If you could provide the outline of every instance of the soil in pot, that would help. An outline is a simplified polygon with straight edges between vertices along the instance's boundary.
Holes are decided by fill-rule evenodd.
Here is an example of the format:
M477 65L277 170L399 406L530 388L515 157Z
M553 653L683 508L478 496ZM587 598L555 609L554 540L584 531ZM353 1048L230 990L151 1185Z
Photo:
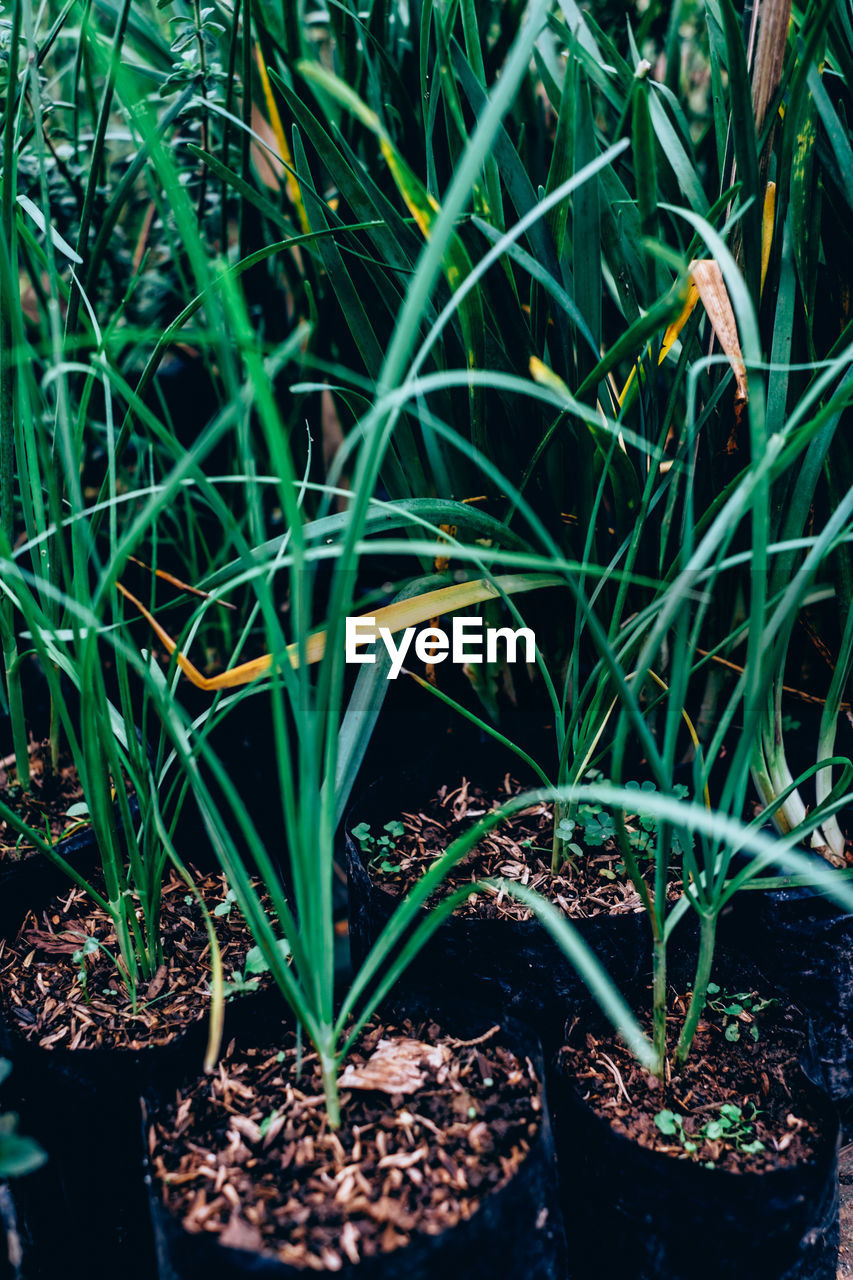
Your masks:
M423 1280L438 1274L516 1278L563 1277L565 1270L562 1233L555 1207L554 1155L541 1081L541 1060L528 1031L506 1024L466 1040L454 1039L432 1020L385 1018L371 1022L341 1075L342 1127L335 1133L327 1124L317 1057L285 1029L264 1048L238 1049L232 1044L216 1075L193 1082L172 1098L151 1104L148 1138L154 1181L152 1200L161 1277L217 1276L218 1280L245 1275L291 1276L306 1270Z
M49 743L44 742L32 745L30 755L30 791L23 792L16 781L14 756L0 760L0 798L30 826L55 843L81 827L79 814L75 815L74 808L83 802L83 794L77 774L69 758L61 757L56 771L49 768ZM14 862L31 854L34 850L24 837L0 818L0 861Z
M628 880L607 813L588 818L587 828L597 842L568 857L557 876L550 869L554 806L539 802L500 824L482 839L445 880L435 900L468 883L487 877L504 877L537 890L571 919L617 982L634 979L647 961L649 931L639 895ZM425 786L422 779L390 778L375 785L349 815L347 852L350 889L350 933L354 960L360 963L400 900L456 837L526 788L505 766L486 783L465 775L460 782ZM405 981L455 993L463 982L476 1000L485 988L515 1015L531 1020L547 1045L556 1045L568 1005L584 989L577 973L525 906L503 892L480 891L462 904L416 961ZM628 821L640 860L653 835L637 821ZM680 895L680 884L674 879L671 886L673 901ZM694 922L689 919L678 931L687 935Z
M29 791L22 791L16 780L14 757L8 756L0 761L0 799L27 824L56 846L65 860L84 871L94 865L98 854L77 771L69 757L61 754L56 771L50 767L50 745L46 740L31 744L30 757L31 771ZM32 864L44 861L31 844L12 824L0 818L0 887L4 891L19 874L22 863ZM136 798L125 778L132 814L138 811ZM40 873L35 872L33 884L38 884Z
M165 960L141 994L136 1012L130 1007L125 987L115 966L116 938L110 918L82 890L71 884L41 909L29 909L15 937L0 939L0 1004L11 1033L42 1049L125 1049L137 1051L168 1043L203 1016L209 1001L210 966L208 938L197 902L175 871L165 878L162 894L161 931ZM245 977L246 956L255 944L221 874L196 875L192 877L213 914L225 972L233 984L258 988L262 978ZM82 959L77 955L92 938L98 946Z
M604 811L588 824L597 843L585 842L583 832L572 838L578 849L570 851L556 876L551 870L551 848L554 814L553 805L540 802L520 811L485 836L446 879L438 898L470 880L497 876L519 882L550 898L570 919L583 920L601 914L616 916L641 912L642 903L626 872L609 817ZM393 851L373 853L368 841L371 869L377 884L402 896L409 891L436 857L485 814L495 810L527 788L508 771L492 786L463 777L457 785L443 783L425 803L411 812L403 810L396 819L403 831L395 837ZM531 918L531 910L509 896L478 894L457 909L461 917L524 921ZM651 846L649 834L636 819L626 824L642 861L650 862ZM680 882L673 881L671 891L673 902L680 896Z
M200 910L184 882L171 873L164 884L162 925L167 961L156 974L135 1013L130 1006L111 957L115 952L110 920L80 891L49 867L62 890L36 911L4 900L2 912L6 935L0 943L0 997L2 1001L2 1052L16 1063L4 1105L18 1109L23 1124L49 1154L45 1167L14 1185L25 1246L27 1280L58 1275L76 1249L87 1258L88 1274L109 1274L120 1266L124 1274L146 1280L154 1274L154 1258L139 1167L142 1154L137 1116L139 1088L150 1078L177 1079L190 1063L196 1070L202 1060L207 1034L210 970L207 935ZM238 909L232 903L221 874L194 876L214 916L226 976L241 988L269 980L246 975L246 958L254 944ZM244 1000L226 1011L226 1027L251 1017ZM95 937L102 945L84 960L74 958L86 937Z
M612 1031L589 1011L575 1016L555 1071L555 1109L567 1231L577 1246L569 1271L574 1280L630 1276L634 1280L703 1280L721 1276L766 1280L834 1280L838 1252L837 1119L825 1096L809 1083L798 1064L808 1038L802 1015L782 997L766 1006L767 984L746 981L741 972L715 995L700 1025L688 1063L663 1084L640 1068ZM673 1051L687 1002L676 998L671 1004L670 1046ZM603 1254L599 1243L602 1230L608 1243Z

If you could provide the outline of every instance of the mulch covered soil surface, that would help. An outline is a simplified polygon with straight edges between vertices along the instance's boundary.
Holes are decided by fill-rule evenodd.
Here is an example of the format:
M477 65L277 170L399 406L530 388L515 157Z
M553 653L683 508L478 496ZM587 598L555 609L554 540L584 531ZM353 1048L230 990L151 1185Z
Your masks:
M582 857L564 861L559 875L551 874L553 805L541 802L518 812L481 838L477 845L446 877L434 900L440 899L467 882L487 877L501 877L519 882L546 896L570 918L586 918L603 913L618 914L642 911L641 899L624 872L621 853L612 838L597 848L586 848ZM405 832L394 840L394 851L371 857L371 874L377 884L402 897L415 885L431 862L485 814L496 809L526 789L508 773L498 784L482 785L464 778L461 785L442 785L426 804L413 811L389 813L387 819L401 821ZM533 916L529 909L503 892L481 891L457 908L455 915L524 920ZM680 894L680 882L673 879L670 890L674 901ZM574 832L571 839L583 845L583 833ZM628 830L639 831L638 824L627 821ZM371 836L381 837L385 832L371 830Z
M592 1034L576 1019L561 1054L561 1064L584 1098L617 1130L644 1146L669 1155L742 1172L763 1172L797 1163L811 1156L819 1132L816 1117L797 1061L805 1045L801 1014L777 1002L754 1020L747 1014L734 1019L709 1008L701 1021L687 1064L663 1085L639 1066L626 1048L609 1033ZM668 1035L671 1060L688 1001L672 1000ZM736 1042L726 1038L726 1028L736 1024L740 1033ZM749 1029L757 1024L760 1037L755 1041ZM721 1002L732 1008L732 997L723 995ZM728 1108L740 1108L740 1122ZM654 1120L667 1111L674 1119Z
M61 757L56 772L45 767L50 758L49 743L44 742L32 747L30 758L31 777L29 790L24 793L17 783L14 767L14 756L0 760L0 799L29 826L54 843L81 825L79 817L68 817L68 810L82 801L83 796L76 770L67 757ZM0 862L6 860L13 861L33 853L33 846L10 824L0 818Z
M222 1244L268 1252L293 1265L334 1271L344 1263L403 1247L415 1233L437 1234L473 1215L482 1199L509 1179L525 1157L540 1128L538 1089L530 1061L520 1060L499 1044L499 1027L468 1043L445 1037L435 1024L372 1022L350 1057L341 1078L342 1126L334 1133L326 1121L318 1059L312 1051L299 1055L290 1031L272 1048L235 1051L233 1042L216 1073L185 1090L152 1124L149 1135L150 1154L168 1206L190 1232L215 1232Z
M165 960L141 994L136 1013L130 1007L125 988L112 957L116 955L116 938L109 918L81 889L71 886L40 912L29 911L16 938L0 940L0 999L9 1022L24 1036L43 1047L78 1048L106 1047L135 1049L167 1043L185 1027L206 1015L209 999L210 965L208 938L200 909L184 881L171 871L164 881L161 926ZM222 874L193 875L213 917L227 979L235 971L242 973L253 940L236 905L232 906ZM102 946L82 961L72 959L88 938L95 938ZM217 905L224 904L222 913L215 915Z

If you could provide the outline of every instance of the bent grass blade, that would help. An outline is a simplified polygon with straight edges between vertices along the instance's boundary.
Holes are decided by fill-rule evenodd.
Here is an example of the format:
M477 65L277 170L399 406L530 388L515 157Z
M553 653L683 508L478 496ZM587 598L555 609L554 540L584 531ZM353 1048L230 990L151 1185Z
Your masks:
M381 608L366 616L374 622L374 639L378 638L380 627L395 633L442 615L506 595L566 584L560 575L500 575L492 582L482 579L441 588ZM195 686L207 692L233 688L252 682L271 671L274 659L272 654L264 654L214 677L205 677L178 648L177 644L145 606L122 583L116 583L118 591L135 606L150 625L170 656L174 655L181 670ZM307 665L321 662L326 650L326 630L309 636L304 647ZM287 645L287 653L293 667L299 666L299 644ZM372 639L366 637L360 643L370 643Z

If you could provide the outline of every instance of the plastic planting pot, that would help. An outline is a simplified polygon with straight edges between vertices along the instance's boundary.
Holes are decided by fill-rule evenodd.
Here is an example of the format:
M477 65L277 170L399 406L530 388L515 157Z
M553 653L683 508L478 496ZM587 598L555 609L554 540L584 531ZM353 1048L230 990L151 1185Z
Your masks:
M17 885L26 886L25 892L34 894L33 901L40 900L41 886L45 878L44 872L54 870L50 863L37 851L26 855L19 860L6 857L0 863L0 914L7 894L17 895ZM87 825L66 836L55 844L56 851L70 864L84 873L95 865L97 854L94 836L91 826ZM69 883L63 875L61 883Z
M28 728L33 739L38 740L47 736L50 722L50 707L48 693L43 677L31 665L26 668L30 695L27 701L29 715ZM69 863L82 869L93 866L97 855L94 834L91 826L86 823L57 842L56 849ZM6 857L0 859L0 897L5 887L17 877L22 863L37 864L43 861L37 852L30 852L20 858ZM12 759L12 731L8 716L0 715L0 756ZM128 797L132 818L137 819L139 811L138 802L134 793ZM115 808L116 819L120 827L122 821L120 809L117 804ZM141 742L141 731L137 728L137 737Z
M536 919L522 920L492 919L454 915L444 922L406 972L403 982L412 989L424 989L444 997L462 995L472 1001L485 999L533 1025L549 1050L557 1044L567 1010L585 989L575 969ZM424 772L391 775L376 782L351 809L345 821L346 861L349 891L349 928L353 965L360 965L401 900L384 884L375 882L353 829L364 821L376 831L389 819L427 799L443 781L455 785L471 768L451 759ZM620 983L632 980L647 967L651 938L644 911L602 915L571 921L614 979ZM507 756L493 756L496 783L508 769ZM483 777L482 765L477 764L477 777Z
M828 1110L824 1141L813 1162L802 1167L757 1174L713 1170L644 1149L613 1130L566 1085L554 1105L559 1108L558 1147L563 1183L563 1206L568 1238L574 1243L569 1270L570 1280L600 1280L605 1276L651 1280L835 1280L838 1254L837 1122Z
M569 1280L600 1280L604 1277L628 1277L632 1280L802 1280L835 1280L839 1245L838 1161L839 1127L837 1115L825 1093L804 1081L822 1130L810 1160L766 1173L732 1172L653 1151L620 1134L584 1100L580 1086L563 1073L558 1060L549 1085L561 1178L561 1201L570 1249ZM584 1026L601 1026L597 1012L589 1014Z
M800 887L767 892L740 893L733 923L737 945L759 964L772 965L774 981L808 1016L812 1025L812 1050L806 1065L807 1073L838 1102L853 1100L853 916L813 889Z
M6 903L7 897L13 910L17 910L17 903L24 903L18 922L22 919L30 903L45 900L69 883L68 879L36 850L18 859L7 857L0 860L0 927L6 937ZM77 870L86 875L98 865L98 852L93 828L86 824L71 832L55 843L56 852ZM129 798L130 811L134 820L138 817L139 809L137 797L133 793ZM121 816L116 809L117 821L121 824Z
M49 1156L45 1166L12 1184L25 1251L24 1272L27 1280L55 1280L60 1275L120 1276L136 1280L153 1280L155 1264L144 1189L140 1174L141 1150L138 1117L140 1091L155 1082L167 1086L187 1072L188 1063L200 1070L207 1040L207 1017L187 1029L168 1045L139 1050L102 1048L44 1048L26 1039L17 1025L0 1005L0 1056L10 1059L14 1068L3 1093L2 1109L14 1109L21 1115L21 1130L37 1139ZM69 879L39 855L18 863L0 891L0 938L14 938L28 910L69 889ZM262 995L245 998L226 1007L226 1035L234 1034L254 1019L267 998ZM82 854L81 870L91 870L97 861L93 843Z
M438 1235L416 1234L407 1246L362 1260L358 1264L344 1263L334 1276L356 1280L435 1280L442 1276L472 1280L566 1280L566 1247L559 1207L555 1150L544 1088L544 1062L540 1043L530 1029L511 1019L502 1018L499 1042L522 1059L529 1058L539 1081L540 1125L538 1136L522 1164L506 1184L486 1196L474 1215ZM240 1280L244 1277L263 1276L275 1280L303 1280L310 1272L285 1264L274 1256L220 1245L211 1233L188 1233L166 1207L149 1165L146 1178L160 1280ZM432 1005L429 1013L460 1038L482 1033L490 1024L479 1011L476 1022L447 1010L435 1013ZM162 1089L148 1090L143 1099L143 1130L156 1115L166 1096ZM397 1000L392 1006L395 1019L408 1012L422 1014L425 1006L416 999L413 1003ZM192 1141L191 1128L185 1138Z

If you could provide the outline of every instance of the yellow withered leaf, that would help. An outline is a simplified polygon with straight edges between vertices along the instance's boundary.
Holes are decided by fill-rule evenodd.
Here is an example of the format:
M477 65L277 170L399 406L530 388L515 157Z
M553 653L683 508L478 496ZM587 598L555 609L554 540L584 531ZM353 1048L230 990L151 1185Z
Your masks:
M451 559L447 556L437 555L434 562L434 568L437 573L443 573L448 569ZM443 534L448 534L450 538L455 537L457 530L457 526L448 524L440 524L439 528Z
M729 360L735 375L738 401L745 402L748 398L748 390L746 372L734 314L720 267L713 258L691 261L688 293L685 305L679 317L665 332L658 363L666 357L700 299L710 320L716 336ZM762 281L769 255L769 241L762 252ZM765 204L765 236L767 233L767 198ZM773 219L771 211L769 226L772 238Z
M775 217L776 195L776 184L768 181L765 191L762 220L762 244L760 289L763 290L771 252Z
M271 83L261 48L255 44L255 55L265 101L270 119L270 125L278 146L280 159L292 169L293 159L272 89ZM286 177L285 182L288 198L297 212L303 233L310 233L311 227L302 198L299 184L293 173L285 169Z
M366 634L360 642L367 644L379 638L379 629L384 628L393 633L418 625L435 617L500 597L502 593L509 595L564 584L565 580L560 574L499 574L492 583L484 579L477 579L440 588L376 609L368 616L374 619L373 637ZM176 643L146 607L122 583L116 583L117 588L138 610L150 625L170 656L174 653L179 668L195 686L204 691L211 692L240 687L257 679L270 671L273 663L273 655L266 654L211 677L204 676L185 655L178 650ZM308 637L305 644L305 657L308 665L321 661L325 651L326 633L322 630ZM299 663L299 646L291 643L287 648L288 657L295 668Z
M185 581L164 570L158 569L153 569L143 561L134 556L128 556L129 561L136 564L147 571L181 590L204 599L211 599L211 593L199 589L189 584ZM216 602L220 606L230 610L236 610L236 606L230 602L221 599Z
M531 356L529 362L529 370L534 381L559 393L563 393L566 389L565 383L538 357Z
M673 346L691 315L699 298L699 292L693 280L689 278L687 295L681 312L675 321L669 325L665 332L659 357L659 365L663 361Z
M633 365L622 389L617 398L620 406L624 404L628 392L636 376L639 361Z

